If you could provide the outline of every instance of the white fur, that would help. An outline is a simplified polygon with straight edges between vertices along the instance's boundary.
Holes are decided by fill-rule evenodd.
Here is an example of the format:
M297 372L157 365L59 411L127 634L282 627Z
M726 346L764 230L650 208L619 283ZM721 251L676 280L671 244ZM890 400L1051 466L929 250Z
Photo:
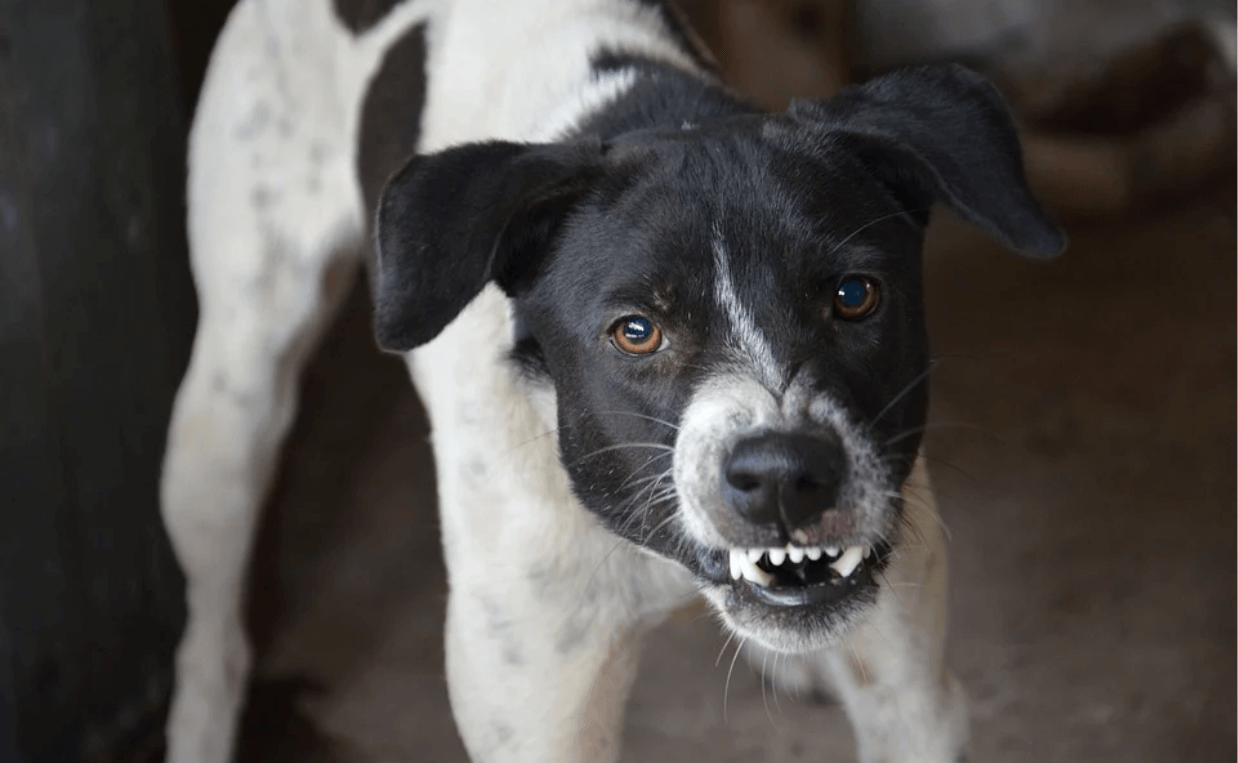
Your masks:
M785 372L776 360L766 337L757 328L748 307L741 302L736 291L734 280L729 267L729 257L721 231L715 227L712 245L715 269L715 299L729 319L734 350L743 368L756 375L767 388L780 389Z
M703 382L694 393L682 416L673 459L675 485L679 496L678 520L684 531L702 545L719 550L741 546L713 521L707 508L725 504L719 479L726 457L740 440L763 433L800 431L807 425L826 426L841 438L848 463L848 479L842 487L842 504L852 509L857 520L856 534L876 538L888 537L892 531L885 509L889 504L889 476L861 427L828 394L811 392L799 379L793 379L783 394L776 394L758 378L771 375L766 368L743 366ZM745 637L762 638L758 633L744 633Z
M170 426L161 487L161 512L187 581L188 623L177 654L176 685L169 721L170 763L221 763L229 758L250 662L241 619L243 577L257 516L276 466L279 449L295 413L298 377L309 353L354 274L364 229L363 206L353 161L362 95L384 52L401 30L425 15L430 4L416 0L405 2L387 22L358 41L337 24L329 0L245 0L234 9L212 56L190 139L188 203L191 264L199 296L200 318L190 365L177 397Z
M190 367L178 396L169 435L162 489L162 514L188 581L189 623L177 657L177 685L168 727L170 763L226 763L250 663L240 613L244 571L256 521L296 406L297 380L307 357L355 271L363 232L363 205L353 162L363 93L388 47L413 24L428 19L428 79L421 147L425 152L480 139L534 140L554 136L631 86L630 72L594 77L588 55L601 43L692 70L694 64L674 48L656 12L621 0L405 0L382 24L355 39L334 19L330 0L241 0L216 46L191 135L189 199L192 264L202 309ZM642 633L695 592L687 572L612 536L573 498L552 437L554 402L530 390L503 359L513 340L509 304L497 289L489 286L437 339L409 355L410 372L431 416L450 589L447 626L447 667L453 712L473 760L554 763L615 760L625 699ZM857 727L863 761L920 760L945 763L946 715L957 706L942 699L941 635L944 559L934 522L926 522L924 551L909 550L894 567L911 583L924 582L924 592L884 593L871 622L883 634L863 647L880 680L871 687L853 687L837 679ZM838 672L832 653L805 662L806 680ZM692 428L710 428L705 411L736 389L688 411ZM754 422L781 415L776 403L753 408ZM684 467L684 485L703 484ZM712 429L698 443L720 442ZM692 531L714 546L706 528Z

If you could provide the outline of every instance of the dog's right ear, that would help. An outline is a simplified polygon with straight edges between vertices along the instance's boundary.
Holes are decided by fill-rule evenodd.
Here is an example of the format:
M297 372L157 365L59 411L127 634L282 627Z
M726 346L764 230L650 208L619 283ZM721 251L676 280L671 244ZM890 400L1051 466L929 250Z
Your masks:
M510 295L521 290L536 272L562 220L600 171L601 143L585 142L539 145L498 142L468 144L427 156L415 156L387 182L379 200L375 230L376 266L374 270L375 328L378 344L386 350L406 351L432 340L492 279Z

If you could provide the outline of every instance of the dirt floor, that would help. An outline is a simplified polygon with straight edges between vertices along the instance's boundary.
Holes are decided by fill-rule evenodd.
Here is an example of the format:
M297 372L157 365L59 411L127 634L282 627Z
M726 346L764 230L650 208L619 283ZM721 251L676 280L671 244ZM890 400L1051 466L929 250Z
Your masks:
M928 453L951 543L950 661L971 694L974 761L1163 761L1235 760L1235 194L1229 182L1164 209L1070 230L1070 252L1055 263L1025 262L942 213L932 229L927 255L928 297L936 365ZM256 552L251 611L260 660L241 739L241 763L382 763L466 760L448 711L440 637L447 591L437 541L433 480L422 412L399 363L372 350L365 303L359 295L327 341L307 380L301 419ZM711 618L696 608L677 615L650 638L629 712L623 761L854 761L850 732L841 710L762 690L759 675L740 662L725 694L729 654Z

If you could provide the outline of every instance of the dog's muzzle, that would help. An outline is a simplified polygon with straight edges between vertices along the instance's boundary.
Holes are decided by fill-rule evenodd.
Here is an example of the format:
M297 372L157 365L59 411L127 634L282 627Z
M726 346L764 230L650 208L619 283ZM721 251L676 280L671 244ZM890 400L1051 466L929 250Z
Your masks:
M774 547L731 548L728 563L731 580L747 582L751 594L769 604L779 606L801 606L824 603L842 594L861 579L855 573L875 558L872 545L865 543L846 545L832 539L852 536L856 525L853 513L837 507L840 488L846 480L847 460L840 437L829 432L816 435L768 433L738 441L726 459L722 471L722 494L733 512L752 526L758 535L786 539L785 545Z

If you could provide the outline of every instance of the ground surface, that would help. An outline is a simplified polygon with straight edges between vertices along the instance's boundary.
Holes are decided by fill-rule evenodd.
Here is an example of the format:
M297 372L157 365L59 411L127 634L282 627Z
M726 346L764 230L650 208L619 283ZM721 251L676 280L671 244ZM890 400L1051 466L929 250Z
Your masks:
M951 662L971 694L975 762L1114 761L1115 763L1235 760L1235 199L1232 184L1158 211L1072 230L1069 255L1050 264L1022 261L944 215L935 223L927 255L928 299L936 365L928 453L952 544ZM466 760L449 713L442 667L441 627L446 593L434 515L433 482L422 414L399 364L372 351L364 303L358 298L329 338L305 385L305 408L257 550L251 620L259 649L258 676L246 718L241 763L383 763ZM724 705L727 659L714 666L724 640L700 609L679 614L650 639L629 713L625 762L855 760L850 734L840 709L767 694L747 666L737 667Z

